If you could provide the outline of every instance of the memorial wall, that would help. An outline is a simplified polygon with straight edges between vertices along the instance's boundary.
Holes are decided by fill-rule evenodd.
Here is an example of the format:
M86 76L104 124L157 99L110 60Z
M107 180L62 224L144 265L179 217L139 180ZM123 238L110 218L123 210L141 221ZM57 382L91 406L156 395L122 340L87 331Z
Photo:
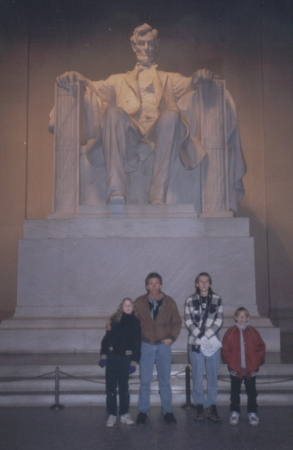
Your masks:
M168 72L178 72L189 78L198 69L206 68L223 79L236 104L243 153L247 166L247 172L243 179L245 194L238 207L238 216L250 219L250 234L254 239L256 274L256 300L259 313L265 316L271 315L273 322L286 328L288 318L293 320L293 226L293 183L292 179L293 165L293 121L292 117L293 97L292 77L293 73L292 51L293 47L292 9L289 2L219 2L213 1L191 5L187 2L150 2L147 6L128 1L122 9L120 2L113 1L102 7L93 1L85 0L82 4L73 2L49 2L32 2L29 11L17 4L7 6L6 14L1 19L2 48L1 52L0 121L1 186L0 223L1 230L0 275L0 318L12 317L16 304L18 240L23 238L23 220L45 219L52 211L53 181L53 158L54 136L48 132L49 113L54 103L54 84L56 76L73 69L91 80L105 79L114 73L123 73L133 69L136 59L131 49L129 39L135 27L146 22L159 30L159 47L155 57L158 69ZM190 279L190 291L193 291L193 279Z

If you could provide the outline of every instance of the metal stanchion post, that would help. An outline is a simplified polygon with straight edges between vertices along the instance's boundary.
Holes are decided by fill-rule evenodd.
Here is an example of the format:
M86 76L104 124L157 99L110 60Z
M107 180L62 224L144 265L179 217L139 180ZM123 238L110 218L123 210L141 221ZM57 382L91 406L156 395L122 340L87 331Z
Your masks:
M55 404L49 407L51 408L49 409L56 410L64 409L66 407L63 405L59 404L59 367L56 367L55 372Z
M188 409L195 408L195 405L191 403L191 398L190 379L190 366L186 366L185 371L186 392L186 402L183 406L182 404L182 408L186 408Z

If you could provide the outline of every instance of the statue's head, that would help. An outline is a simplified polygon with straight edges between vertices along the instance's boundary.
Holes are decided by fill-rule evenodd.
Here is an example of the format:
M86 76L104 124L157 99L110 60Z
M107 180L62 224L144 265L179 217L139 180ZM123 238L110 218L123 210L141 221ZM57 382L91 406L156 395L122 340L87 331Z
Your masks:
M134 30L133 35L130 40L131 40L132 49L136 54L137 59L142 65L147 64L153 61L154 53L157 49L158 45L157 35L158 37L158 31L152 28L152 27L145 23Z

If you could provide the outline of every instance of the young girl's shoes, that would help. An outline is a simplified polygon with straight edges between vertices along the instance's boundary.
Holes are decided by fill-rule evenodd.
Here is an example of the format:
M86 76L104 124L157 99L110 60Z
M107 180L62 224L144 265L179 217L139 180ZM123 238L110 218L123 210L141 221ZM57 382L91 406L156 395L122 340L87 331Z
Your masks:
M249 413L248 416L249 424L253 426L258 426L259 424L259 419L255 412L254 414L253 412L251 413Z
M113 427L115 425L116 421L116 416L112 415L109 415L109 416L106 423L106 427Z
M229 421L231 425L237 425L239 422L239 413L235 411L232 411L230 417Z
M120 422L128 425L133 425L134 423L134 422L131 417L129 413L127 413L125 414L120 416Z

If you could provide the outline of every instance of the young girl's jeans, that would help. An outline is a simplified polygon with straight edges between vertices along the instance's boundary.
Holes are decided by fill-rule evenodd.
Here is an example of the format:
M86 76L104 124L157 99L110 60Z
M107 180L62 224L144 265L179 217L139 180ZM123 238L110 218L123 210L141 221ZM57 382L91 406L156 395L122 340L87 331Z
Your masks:
M129 407L130 397L128 387L129 374L128 370L131 362L131 355L116 355L112 352L110 352L107 357L106 374L106 404L109 415L117 416L117 385L119 390L119 414L123 415L129 412Z

